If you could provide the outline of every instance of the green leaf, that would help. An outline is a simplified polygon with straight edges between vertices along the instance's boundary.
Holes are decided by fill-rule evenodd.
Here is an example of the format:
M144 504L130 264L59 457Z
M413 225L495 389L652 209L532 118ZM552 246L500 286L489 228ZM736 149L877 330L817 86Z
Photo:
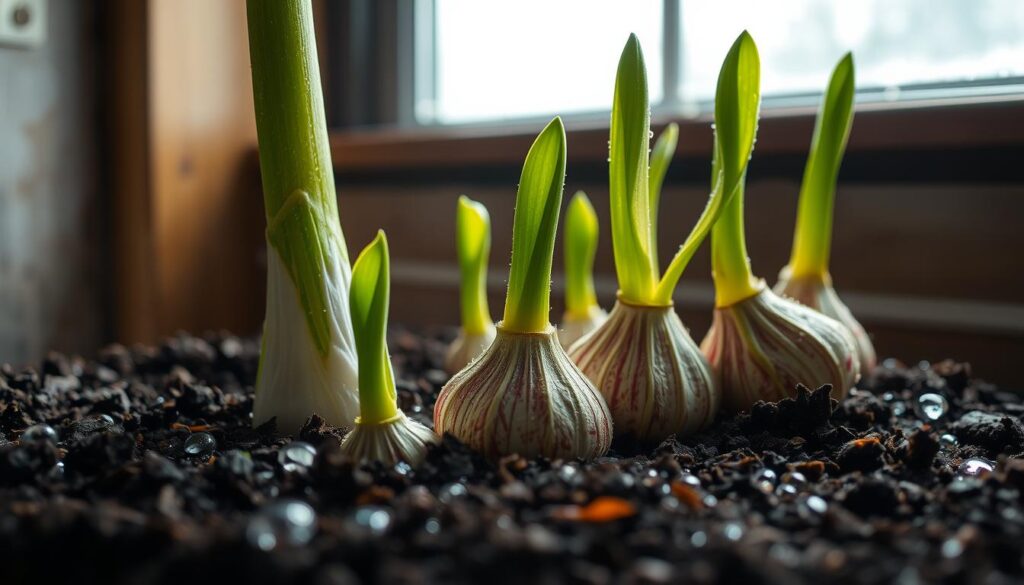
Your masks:
M613 249L621 294L628 300L642 304L650 297L657 281L658 267L653 256L654 248L648 180L648 151L650 138L649 105L646 70L641 48L636 35L630 35L621 55L617 70L610 126L610 153L609 182Z
M794 245L790 264L794 276L824 276L828 273L835 191L838 174L852 124L855 87L855 69L852 54L847 53L836 66L833 72L818 115L801 188Z
M571 200L566 212L564 232L564 256L566 279L566 312L581 318L588 316L591 308L597 305L593 279L593 265L597 247L599 232L598 218L590 201L583 191L578 191Z
M522 172L517 195L513 229L512 259L504 314L503 327L514 332L544 332L549 326L550 279L554 243L565 178L566 152L565 132L561 119L556 117L541 132L529 150Z
M698 221L665 272L659 284L655 298L662 303L668 303L688 263L738 191L745 174L755 141L760 102L760 63L756 44L745 30L736 40L728 52L720 70L715 97L715 135L712 171L712 190L707 204ZM746 251L742 240L729 244L745 258L742 265L746 266ZM716 287L720 276L716 268Z
M657 244L658 224L658 217L662 185L670 163L675 153L678 140L678 124L670 123L661 134L656 142L651 155L649 186L649 204L651 239L651 256L655 265L659 265Z
M491 232L489 215L485 206L463 195L458 199L456 219L456 245L461 277L460 297L463 329L468 333L475 334L482 333L493 325L490 314L487 299L487 268L491 244Z
M350 295L350 308L359 366L360 423L365 424L376 424L387 420L397 415L396 396L393 374L386 346L386 333L390 296L389 253L387 239L382 229L376 237L359 255L353 267Z

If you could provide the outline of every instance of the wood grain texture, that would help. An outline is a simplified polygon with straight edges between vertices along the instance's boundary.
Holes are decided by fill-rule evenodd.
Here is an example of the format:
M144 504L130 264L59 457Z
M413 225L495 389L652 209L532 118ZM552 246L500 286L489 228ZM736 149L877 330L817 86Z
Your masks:
M262 207L254 145L256 141L250 77L244 0L203 1L199 0L121 1L111 12L117 33L112 38L117 73L112 94L115 145L112 169L115 204L115 255L117 262L117 339L124 342L153 341L180 328L198 332L221 327L251 332L262 311Z

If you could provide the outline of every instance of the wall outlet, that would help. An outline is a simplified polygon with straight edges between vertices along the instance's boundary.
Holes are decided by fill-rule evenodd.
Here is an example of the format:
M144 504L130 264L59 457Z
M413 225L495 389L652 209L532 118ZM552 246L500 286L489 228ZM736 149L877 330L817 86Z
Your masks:
M46 41L47 23L47 0L0 0L0 46L22 48L35 48L40 46Z

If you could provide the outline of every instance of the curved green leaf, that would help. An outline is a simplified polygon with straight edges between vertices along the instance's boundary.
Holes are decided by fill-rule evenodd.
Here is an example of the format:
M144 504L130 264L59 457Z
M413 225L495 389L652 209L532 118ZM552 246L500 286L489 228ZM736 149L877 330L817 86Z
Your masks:
M543 332L549 327L550 280L554 243L565 178L566 150L565 130L560 118L556 117L540 133L529 150L522 172L517 195L513 229L512 259L503 322L505 329L516 332Z
M396 394L392 369L387 351L386 338L390 291L389 253L387 239L381 229L374 240L360 253L353 267L350 295L350 308L358 359L359 371L360 420L364 424L376 424L397 415Z
M599 225L597 216L589 199L583 191L578 191L571 200L566 212L564 232L564 258L566 278L566 309L570 314L585 318L597 303L593 280L593 265L599 237Z
M656 142L651 154L649 182L649 206L651 238L651 249L650 253L655 265L660 267L657 243L658 225L658 216L662 186L666 174L677 147L679 129L677 123L670 123L661 134Z

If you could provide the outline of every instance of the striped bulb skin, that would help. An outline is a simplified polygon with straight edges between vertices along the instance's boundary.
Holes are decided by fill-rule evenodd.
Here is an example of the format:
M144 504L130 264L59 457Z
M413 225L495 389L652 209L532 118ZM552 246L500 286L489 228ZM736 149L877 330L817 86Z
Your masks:
M845 325L852 335L856 345L861 374L871 372L877 365L877 354L868 334L833 288L830 277L813 276L793 278L787 266L780 272L779 279L774 289L777 294L790 298L825 315L834 319Z
M813 388L826 384L832 385L834 398L841 398L857 383L860 373L853 337L842 324L800 304L777 295L762 284L760 293L727 307L716 308L712 325L700 346L721 385L724 408L730 411L748 410L756 401L776 401L794 396L798 383Z
M706 427L712 422L719 407L719 394L711 369L671 305L663 306L643 306L626 303L619 299L604 325L569 348L570 356L604 396L614 419L616 435L631 435L644 443L657 443L673 435L690 435Z
M495 340L482 355L450 380L442 390L435 405L435 426L438 434L449 433L492 460L515 453L525 457L572 458L591 459L606 454L612 439L612 420L604 401L594 387L568 357L558 341L555 329L551 327L540 333L520 333L504 330L499 322Z

